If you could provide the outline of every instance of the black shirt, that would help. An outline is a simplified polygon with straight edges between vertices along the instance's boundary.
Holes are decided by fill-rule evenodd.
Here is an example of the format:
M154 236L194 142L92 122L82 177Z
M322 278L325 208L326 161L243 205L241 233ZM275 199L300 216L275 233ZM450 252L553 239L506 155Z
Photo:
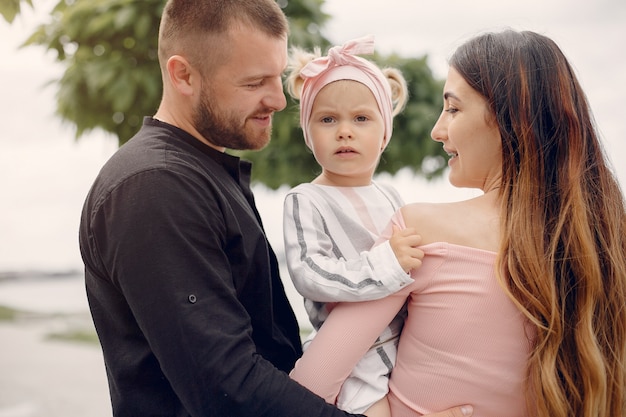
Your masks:
M86 199L80 224L80 246L85 268L86 287L91 312L103 350L114 414L121 417L172 416L347 416L288 378L288 374L301 352L298 325L279 276L277 259L267 240L250 188L250 163L211 148L180 129L147 117L142 129L105 164Z

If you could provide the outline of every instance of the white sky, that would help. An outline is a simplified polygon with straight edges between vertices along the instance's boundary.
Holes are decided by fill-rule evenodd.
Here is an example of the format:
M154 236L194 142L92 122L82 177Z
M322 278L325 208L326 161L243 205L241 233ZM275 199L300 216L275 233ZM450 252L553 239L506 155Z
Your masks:
M99 168L116 149L117 140L100 132L93 133L75 142L72 126L63 126L54 115L56 86L43 87L47 82L60 76L62 69L53 63L54 56L37 47L16 49L38 24L44 22L56 0L38 0L36 14L27 9L11 26L0 19L0 193L0 270L28 268L39 269L81 268L77 239L77 229L82 202ZM325 29L326 36L336 44L370 33L375 35L378 52L396 52L406 57L428 54L431 67L439 77L445 78L447 57L458 43L480 31L505 27L538 31L552 37L570 58L587 93L612 161L617 167L621 183L626 185L626 166L619 159L626 154L626 129L621 102L626 94L626 3L622 0L532 0L521 2L517 0L430 1L408 0L365 1L360 0L327 0L324 10L333 17ZM474 195L471 190L454 190L445 179L429 185L404 173L395 178L383 177L378 181L393 181L407 200L449 201ZM271 240L278 251L282 243L281 218L283 191L267 192L259 187L257 194L258 204Z

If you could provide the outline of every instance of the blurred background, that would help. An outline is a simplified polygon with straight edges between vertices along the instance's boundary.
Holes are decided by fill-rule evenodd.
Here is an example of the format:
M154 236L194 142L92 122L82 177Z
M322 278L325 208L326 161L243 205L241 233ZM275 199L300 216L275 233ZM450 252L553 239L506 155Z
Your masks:
M2 0L5 11L10 3L21 4L21 10L13 19L0 19L0 193L0 417L111 416L108 394L99 346L94 340L82 283L82 267L76 239L82 201L101 166L134 129L130 112L117 111L100 122L80 116L81 108L97 114L82 97L62 95L76 79L68 69L77 66L71 41L55 50L53 40L67 40L70 24L64 18L124 3L117 0L66 1L61 8L57 0L35 0L32 7L24 0ZM524 2L490 0L431 2L408 0L367 1L355 0L280 1L296 30L291 40L304 46L336 44L371 33L376 37L377 60L404 66L420 90L412 92L416 105L395 125L394 138L401 146L387 154L376 180L395 184L407 201L452 201L477 195L475 190L455 189L448 184L438 145L434 148L426 135L440 109L440 88L447 72L446 60L458 44L479 32L507 27L537 31L555 39L571 61L586 92L610 158L623 186L626 182L626 165L618 161L626 152L626 127L621 106L626 92L626 2L619 0L529 0ZM279 256L282 251L282 200L291 184L285 181L285 171L276 175L259 160L259 175L255 189L258 205L269 237ZM275 146L262 157L276 166L285 165L285 154L292 160L308 160L307 170L289 176L298 182L312 179L315 168L293 124L294 108L288 108L277 122ZM283 271L287 291L303 327L309 327L300 300ZM96 18L81 21L92 32L111 30L113 24L99 28ZM92 66L83 75L87 81L99 74ZM156 39L136 37L137 45L150 44ZM111 61L107 50L92 49ZM106 90L97 101L106 104ZM133 74L127 67L120 67L124 74ZM132 99L126 107L140 107ZM33 45L19 47L30 38ZM126 45L131 55L136 45ZM415 148L407 152L411 139ZM413 159L405 162L400 153ZM146 0L135 4L159 3ZM59 61L60 51L68 56ZM307 15L309 20L294 17Z

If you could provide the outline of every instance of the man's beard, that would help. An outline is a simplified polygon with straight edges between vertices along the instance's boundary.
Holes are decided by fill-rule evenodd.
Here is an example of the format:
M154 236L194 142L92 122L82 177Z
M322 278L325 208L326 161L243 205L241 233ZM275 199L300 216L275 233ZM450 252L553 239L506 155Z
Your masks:
M221 112L212 105L213 101L208 92L203 91L200 98L200 102L194 110L193 119L194 126L199 133L209 142L218 147L222 147L235 150L258 150L263 148L269 143L271 134L271 127L255 133L246 131L246 120L241 121L236 117L225 112Z

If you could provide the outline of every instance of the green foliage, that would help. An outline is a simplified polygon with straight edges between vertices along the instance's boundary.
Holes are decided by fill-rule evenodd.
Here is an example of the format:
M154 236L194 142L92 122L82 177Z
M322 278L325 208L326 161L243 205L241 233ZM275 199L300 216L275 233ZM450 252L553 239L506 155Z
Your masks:
M51 21L38 27L25 44L42 46L56 52L57 57L67 68L58 83L57 112L61 118L76 126L77 139L95 128L117 135L120 145L126 142L139 128L145 115L154 115L161 98L161 77L157 55L158 26L165 0L59 0L51 16ZM395 118L393 138L383 156L378 171L393 173L404 167L410 167L414 172L429 177L439 175L445 166L441 147L430 140L430 131L441 109L441 82L434 79L425 58L403 58L392 56L387 58L377 57L379 64L397 67L405 74L411 91L409 102L404 112ZM305 146L299 125L297 104L289 99L287 108L274 116L274 128L271 144L260 152L235 152L255 163L253 180L274 189L286 184L290 186L313 179L320 170L309 149ZM331 43L322 35L322 29L329 16L321 11L324 0L277 0L290 20L290 43L309 49L319 46L324 52ZM19 7L19 0L8 0L13 9L3 4L1 11L6 16L15 17L9 11ZM21 0L30 4L31 0Z
M75 125L77 138L98 127L119 137L120 144L128 140L140 127L144 115L154 114L159 103L161 94L161 78L157 55L157 39L160 16L164 4L163 0L76 0L72 2L61 0L53 10L51 23L39 26L24 45L40 45L56 52L58 60L66 63L66 71L58 82L57 113L64 119Z
M12 308L0 305L0 321L11 321L15 319L20 313L20 312Z
M296 1L278 0L283 10L288 17L290 26L290 33L289 40L290 44L309 49L318 46L323 49L331 44L322 34L321 30L330 17L321 10L324 0L300 0Z
M94 330L78 329L74 329L63 332L56 332L47 334L47 338L51 340L55 340L64 341L84 343L91 344L98 344L99 342L98 336Z
M2 0L0 3L0 13L7 22L12 23L17 15L21 12L22 1L32 7L32 0Z
M443 104L441 94L443 87L443 82L434 79L432 72L427 64L427 58L402 58L393 55L380 64L398 68L402 71L407 81L409 92L409 100L403 112L394 118L394 129L392 139L385 151L377 172L388 172L393 174L405 167L409 167L415 172L428 178L432 178L441 174L446 165L446 161L441 145L431 140L430 133L440 114Z

